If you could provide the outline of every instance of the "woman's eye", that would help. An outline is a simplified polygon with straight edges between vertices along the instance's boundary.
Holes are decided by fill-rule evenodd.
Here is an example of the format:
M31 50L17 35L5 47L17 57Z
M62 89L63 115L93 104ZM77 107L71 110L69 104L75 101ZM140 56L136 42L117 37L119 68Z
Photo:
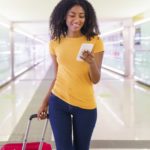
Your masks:
M85 16L80 16L80 18L85 18Z
M72 18L76 16L70 15L71 18L72 16Z

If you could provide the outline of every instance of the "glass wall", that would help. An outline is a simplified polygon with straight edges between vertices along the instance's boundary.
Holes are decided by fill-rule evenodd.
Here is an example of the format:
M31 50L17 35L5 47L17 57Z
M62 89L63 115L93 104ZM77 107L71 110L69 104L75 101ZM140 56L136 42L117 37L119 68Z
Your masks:
M3 26L0 23L0 85L4 83L10 79L11 77L11 59L10 50L9 35L9 29L7 27Z
M29 68L43 60L45 56L44 54L45 52L45 48L43 43L35 40L34 39L27 36L23 34L21 34L15 31L14 36L14 68L15 75L17 75L21 73Z
M134 61L134 73L135 79L144 83L148 85L150 85L150 27L150 22L148 22L140 25L136 25L135 28L134 46L135 50Z
M125 73L124 55L125 49L123 41L123 36L122 31L121 31L114 33L109 35L109 33L107 36L103 36L103 38L105 46L105 50L103 62L103 66L109 69L124 75Z
M31 36L19 30L15 29L13 33L13 39L12 41L14 42L12 47L9 45L11 45L10 41L10 28L0 24L0 86L13 79L13 77L14 77L22 73L28 69L32 67L37 64L43 60L47 57L47 52L45 51L48 51L47 44L42 41ZM14 47L14 50L10 49ZM14 61L12 61L12 58L14 58Z
M28 38L23 35L19 34L20 33L15 33L14 36L14 69L15 75L18 74L23 71L30 67L33 64L30 64L30 46L28 42Z
M35 63L37 63L43 60L43 59L46 55L46 49L45 45L36 41L35 42Z

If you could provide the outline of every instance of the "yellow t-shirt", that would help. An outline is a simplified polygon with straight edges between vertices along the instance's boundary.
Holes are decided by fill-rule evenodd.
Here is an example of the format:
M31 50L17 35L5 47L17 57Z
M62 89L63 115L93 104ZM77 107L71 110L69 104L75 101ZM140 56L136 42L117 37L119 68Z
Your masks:
M50 52L52 55L56 55L56 57L58 65L58 70L56 80L52 90L52 94L53 93L58 97L69 104L75 106L86 109L92 109L96 108L96 104L94 96L93 85L89 77L89 67L87 63L83 61L77 61L76 58L82 43L90 43L94 44L93 50L92 50L94 53L103 51L104 49L102 40L97 36L96 36L89 41L87 41L85 36L80 37L76 38L72 38L66 37L61 39L60 43L56 40L51 40L50 43Z

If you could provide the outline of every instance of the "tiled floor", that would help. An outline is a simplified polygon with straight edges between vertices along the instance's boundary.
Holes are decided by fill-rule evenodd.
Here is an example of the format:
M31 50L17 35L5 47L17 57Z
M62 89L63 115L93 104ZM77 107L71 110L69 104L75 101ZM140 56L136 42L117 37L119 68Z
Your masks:
M131 79L126 79L122 77L105 70L102 70L102 77L101 82L94 86L95 90L95 95L97 100L98 112L98 118L95 130L94 131L91 144L91 150L113 150L122 150L141 149L146 150L150 149L150 116L149 118L150 110L150 88L135 82ZM52 76L52 72L46 73L49 69L49 63L43 62L35 68L28 72L24 75L19 78L14 82L0 90L0 109L2 113L0 113L0 142L4 141L17 139L21 141L23 134L23 125L27 115L31 113L31 111L36 110L40 102L37 98L41 99L45 94L49 84ZM54 143L53 137L51 135L51 142Z
M94 133L93 139L100 139L119 140L150 140L150 118L148 114L150 114L150 108L149 110L150 102L150 88L141 85L136 83L131 80L127 79L123 79L119 77L113 78L116 76L114 76L110 73L106 71L103 71L102 78L101 82L96 86L96 94L97 98L98 108L99 115L97 124L96 129Z
M15 127L21 118L30 102L37 89L41 83L45 76L47 72L50 65L50 63L46 62L40 64L33 69L29 71L15 81L11 83L7 86L1 89L0 90L0 111L1 109L0 118L1 122L0 123L0 141L7 141L9 138Z

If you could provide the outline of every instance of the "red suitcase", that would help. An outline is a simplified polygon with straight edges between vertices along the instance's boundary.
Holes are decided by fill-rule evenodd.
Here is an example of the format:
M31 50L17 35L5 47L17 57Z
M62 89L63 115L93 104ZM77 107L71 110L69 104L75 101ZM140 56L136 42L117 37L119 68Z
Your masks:
M23 142L24 143L14 143L6 144L0 149L3 150L52 150L52 148L50 144L44 142L44 136L46 131L48 120L48 116L47 114L47 119L44 126L41 140L40 142L35 142L27 143L27 140L28 136L31 123L31 122L33 118L37 118L37 114L34 114L30 116L26 131L25 136Z

